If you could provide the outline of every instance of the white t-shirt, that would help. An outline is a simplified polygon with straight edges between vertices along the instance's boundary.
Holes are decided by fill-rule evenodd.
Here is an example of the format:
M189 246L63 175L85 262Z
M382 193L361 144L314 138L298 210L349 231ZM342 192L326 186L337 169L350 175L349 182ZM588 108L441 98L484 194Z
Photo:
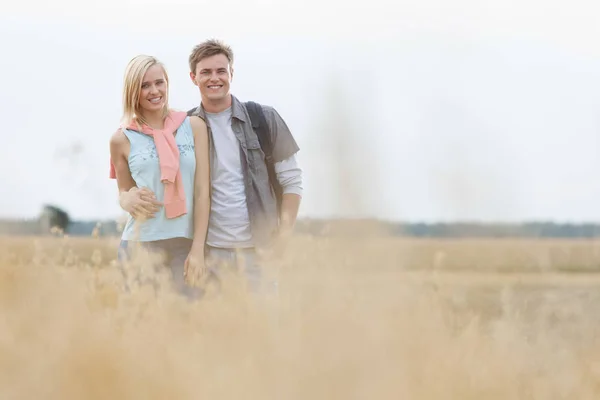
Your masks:
M212 182L211 210L207 235L207 242L208 246L229 248L234 247L252 247L252 236L245 191L243 170L242 169L240 147L238 141L233 131L231 122L232 114L231 107L219 113L205 113L212 131L212 137L215 151L211 174Z

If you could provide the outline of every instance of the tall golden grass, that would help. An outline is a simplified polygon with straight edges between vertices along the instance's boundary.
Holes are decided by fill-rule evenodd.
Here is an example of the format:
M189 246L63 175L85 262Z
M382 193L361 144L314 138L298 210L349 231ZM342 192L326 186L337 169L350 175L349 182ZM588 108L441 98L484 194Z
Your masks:
M338 239L295 237L283 258L266 269L279 280L279 295L258 296L245 292L243 282L231 275L219 295L189 304L170 290L166 273L153 273L144 257L128 267L125 277L114 263L117 240L86 238L0 238L0 399L88 399L278 399L428 399L492 400L499 399L600 399L600 344L597 339L600 322L600 279L594 275L600 264L597 242L489 240L438 241L389 238ZM149 283L136 285L132 277L142 275Z

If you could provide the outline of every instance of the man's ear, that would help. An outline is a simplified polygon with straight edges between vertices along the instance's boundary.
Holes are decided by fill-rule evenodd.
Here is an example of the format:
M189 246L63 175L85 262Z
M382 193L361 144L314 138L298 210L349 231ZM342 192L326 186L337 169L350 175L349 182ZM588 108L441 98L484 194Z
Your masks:
M234 72L234 68L232 67L230 67L230 78L231 82L233 80Z
M190 72L189 74L190 78L194 84L195 85L197 86L197 83L195 79L196 78L196 74L194 72Z

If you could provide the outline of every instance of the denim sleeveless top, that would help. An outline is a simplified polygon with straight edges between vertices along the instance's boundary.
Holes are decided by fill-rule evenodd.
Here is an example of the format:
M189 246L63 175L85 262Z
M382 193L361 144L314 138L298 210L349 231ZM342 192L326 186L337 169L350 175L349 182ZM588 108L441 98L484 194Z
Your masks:
M122 240L153 241L181 237L193 239L193 219L194 181L196 164L194 139L190 121L188 116L178 129L175 137L180 155L180 168L186 200L187 214L168 220L165 215L164 206L156 213L155 217L141 222L135 220L129 215L122 234ZM139 188L146 187L153 191L160 202L164 201L164 185L161 181L161 172L156 148L152 137L132 130L123 130L130 143L130 151L128 162L132 177Z

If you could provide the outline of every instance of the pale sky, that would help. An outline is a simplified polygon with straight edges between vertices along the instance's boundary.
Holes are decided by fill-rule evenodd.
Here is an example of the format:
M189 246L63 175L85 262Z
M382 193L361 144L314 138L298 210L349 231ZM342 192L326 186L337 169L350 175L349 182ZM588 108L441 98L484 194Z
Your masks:
M77 219L112 218L121 215L116 199L116 181L108 179L108 141L120 118L122 76L127 62L138 53L154 54L166 64L171 81L170 105L185 110L199 103L199 93L188 78L187 57L193 46L206 38L218 37L232 44L236 57L232 93L242 100L253 100L274 106L286 120L301 147L299 157L304 171L305 193L300 213L304 217L359 216L408 221L468 220L503 221L533 220L600 221L600 183L596 171L600 170L600 45L600 5L593 1L474 0L332 1L231 0L226 2L145 0L90 2L58 0L52 2L28 0L0 6L1 71L4 78L0 100L4 126L0 151L0 177L5 195L0 198L0 217L36 217L44 203L57 204Z

